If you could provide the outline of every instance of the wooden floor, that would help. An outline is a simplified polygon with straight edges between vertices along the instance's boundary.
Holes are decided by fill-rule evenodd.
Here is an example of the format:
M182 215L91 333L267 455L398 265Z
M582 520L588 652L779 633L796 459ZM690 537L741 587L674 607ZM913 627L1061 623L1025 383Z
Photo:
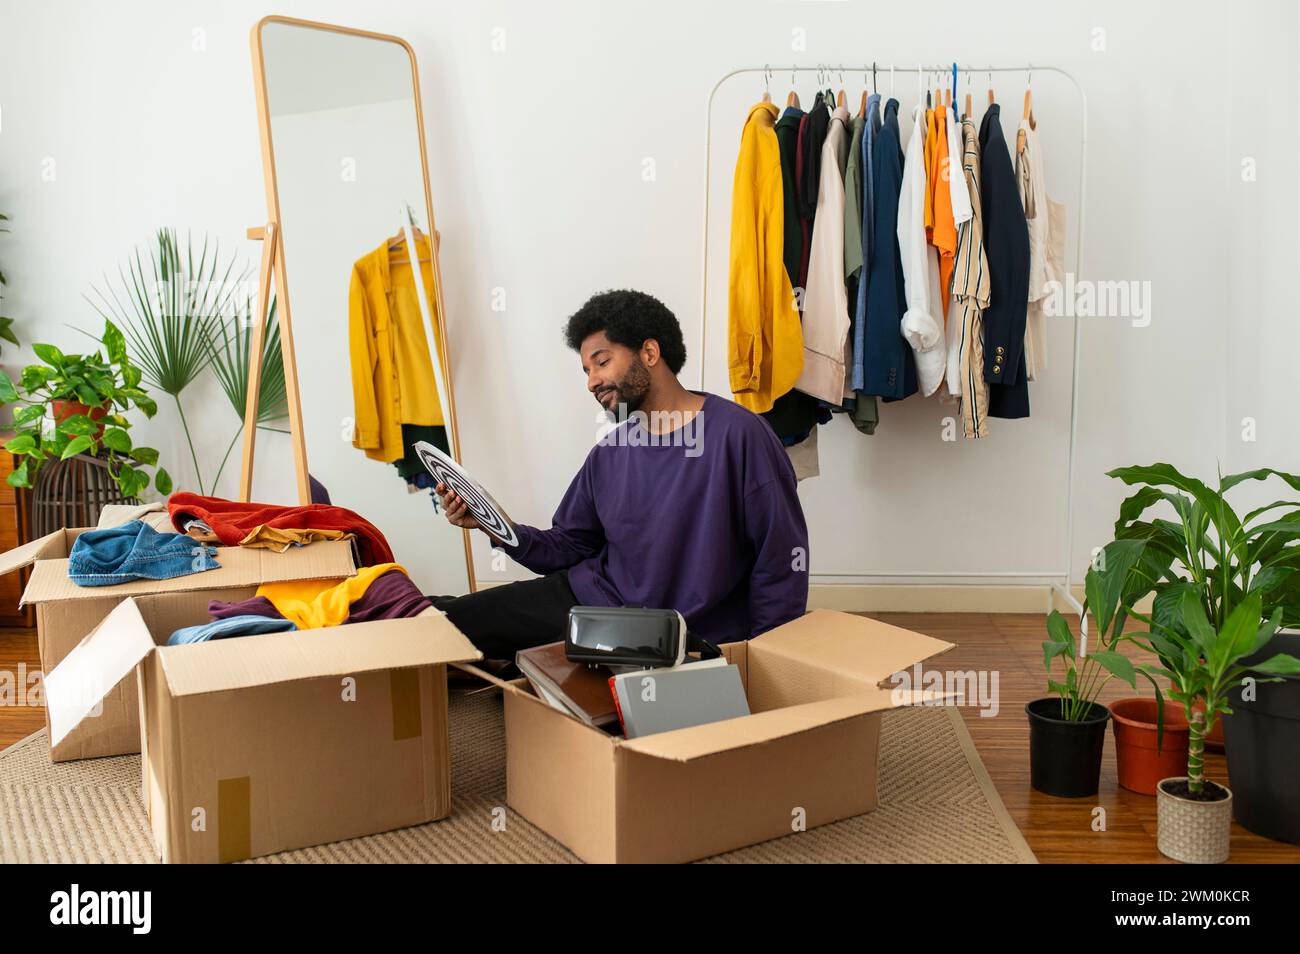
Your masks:
M1042 863L1083 862L1172 862L1157 851L1155 798L1123 790L1117 785L1113 733L1108 731L1098 797L1077 799L1052 798L1032 790L1029 783L1028 727L1023 709L1026 702L1046 695L1041 646L1045 631L1044 616L1031 614L878 614L885 621L957 644L935 667L947 670L986 670L999 673L999 711L991 718L982 717L978 708L962 709L965 720L979 753L1011 815ZM1233 823L1230 862L1300 862L1300 848L1255 836ZM29 671L39 666L35 634L24 630L0 630L0 670L15 674L21 661ZM41 709L0 705L0 749L44 726ZM1222 755L1208 755L1206 770L1211 779L1227 782L1226 763ZM1134 694L1125 685L1112 682L1100 697L1103 702ZM1095 807L1105 808L1105 831L1093 831Z

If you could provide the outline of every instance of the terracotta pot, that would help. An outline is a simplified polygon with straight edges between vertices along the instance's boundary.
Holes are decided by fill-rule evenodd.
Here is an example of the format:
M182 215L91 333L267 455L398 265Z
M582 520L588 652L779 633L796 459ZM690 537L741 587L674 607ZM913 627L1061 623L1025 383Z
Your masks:
M1218 801L1196 801L1173 795L1165 790L1165 784L1186 781L1186 776L1162 779L1157 786L1158 849L1169 858L1189 863L1221 863L1228 859L1232 816L1232 793L1224 786L1218 786L1227 792L1227 797Z
M1119 700L1110 704L1116 745L1119 784L1132 791L1147 795L1155 795L1158 781L1186 771L1189 745L1189 730L1184 711L1179 703L1166 702L1164 709L1164 733L1162 746L1157 751L1157 708L1155 699L1133 697Z
M104 417L107 413L108 409L107 405L92 407L78 401L64 400L55 400L51 402L53 415L56 426L69 417L79 415L86 415L93 421ZM97 441L102 437L105 426L101 424L90 436Z
M1222 754L1226 751L1223 715L1221 713L1211 732L1205 736L1205 751ZM1193 711L1203 712L1204 708L1203 703L1198 701L1193 704Z

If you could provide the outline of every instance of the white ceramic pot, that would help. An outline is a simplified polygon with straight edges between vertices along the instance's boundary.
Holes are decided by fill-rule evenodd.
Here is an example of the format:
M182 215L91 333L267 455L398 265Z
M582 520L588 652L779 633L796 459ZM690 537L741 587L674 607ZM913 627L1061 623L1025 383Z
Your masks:
M1188 863L1217 864L1228 860L1232 817L1232 793L1224 786L1219 786L1229 793L1227 798L1211 802L1193 800L1170 794L1165 791L1165 783L1186 781L1186 777L1175 777L1161 780L1156 786L1158 834L1158 848L1161 853L1173 859Z

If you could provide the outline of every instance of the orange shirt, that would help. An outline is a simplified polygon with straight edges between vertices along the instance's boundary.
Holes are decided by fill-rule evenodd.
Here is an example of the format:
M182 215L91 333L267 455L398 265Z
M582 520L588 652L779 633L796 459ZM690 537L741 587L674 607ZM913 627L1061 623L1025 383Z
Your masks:
M931 238L931 234L934 224L934 202L936 175L935 159L937 147L936 136L936 109L926 109L926 130L924 146L924 161L926 173L926 189L924 207L924 224L928 242Z
M932 193L932 210L933 226L929 233L930 242L939 252L939 314L943 315L945 322L948 309L949 291L957 244L957 234L952 205L949 177L956 169L956 174L961 175L960 157L950 163L948 148L946 124L948 120L947 109L934 109L936 127L932 136L936 140L933 165L935 186Z

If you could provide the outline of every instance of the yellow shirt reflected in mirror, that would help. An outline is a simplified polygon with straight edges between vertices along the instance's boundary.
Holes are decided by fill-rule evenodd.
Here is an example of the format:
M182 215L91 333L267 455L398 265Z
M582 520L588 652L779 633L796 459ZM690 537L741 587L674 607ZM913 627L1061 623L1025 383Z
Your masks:
M414 272L404 245L390 252L387 240L353 265L349 295L349 347L355 408L352 443L372 459L390 463L403 458L402 424L445 425L437 392L428 335L414 284ZM421 269L430 308L437 308L428 236L417 239ZM436 342L441 353L441 339Z

